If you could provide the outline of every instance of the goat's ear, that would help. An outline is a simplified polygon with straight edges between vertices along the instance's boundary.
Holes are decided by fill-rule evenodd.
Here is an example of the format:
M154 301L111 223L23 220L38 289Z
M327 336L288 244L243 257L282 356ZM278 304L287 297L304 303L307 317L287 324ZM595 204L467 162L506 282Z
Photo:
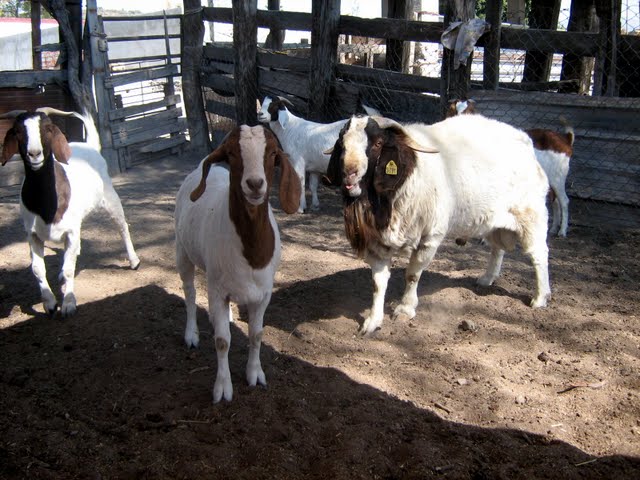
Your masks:
M6 133L3 145L3 150L1 160L1 164L4 166L12 156L18 153L18 143L15 130L14 128L10 128Z
M288 124L289 119L289 115L287 110L285 109L280 109L278 112L278 120L282 128L285 129L287 124Z
M334 146L323 153L331 155L326 173L322 178L322 183L326 186L340 187L342 183L342 174L340 166L340 158L342 155L342 145L339 138Z
M282 209L288 214L292 214L297 212L300 206L301 190L301 185L300 180L296 172L292 166L288 156L279 149L277 156L277 161L280 166L281 173L280 177L279 196Z
M46 126L48 136L50 134L50 143L51 149L55 157L58 162L68 164L68 161L72 153L69 145L65 136L57 126L51 123Z
M227 161L227 155L226 150L224 147L224 140L222 144L205 158L202 164L202 176L200 182L196 188L196 189L191 192L190 197L191 201L194 202L199 199L206 189L206 182L212 164Z

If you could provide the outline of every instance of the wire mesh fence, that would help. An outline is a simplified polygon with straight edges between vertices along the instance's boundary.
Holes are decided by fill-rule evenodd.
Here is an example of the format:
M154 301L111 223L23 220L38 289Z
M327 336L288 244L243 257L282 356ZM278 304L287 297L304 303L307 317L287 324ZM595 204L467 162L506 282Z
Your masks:
M458 68L466 69L467 97L476 99L478 112L522 128L545 128L561 130L561 116L574 128L576 136L567 190L572 198L628 206L625 215L629 227L640 228L637 208L640 204L640 159L637 152L640 133L640 24L638 4L622 0L622 10L597 8L589 2L557 2L553 9L540 8L536 2L526 11L503 12L501 40L497 63L489 64L485 35L474 41L463 38L459 43L468 46L462 57L468 62ZM437 41L391 41L386 38L340 34L336 54L336 78L332 89L330 121L364 111L363 105L374 108L383 114L402 121L434 122L443 119L446 102L453 95L449 83L459 73L445 58L453 53ZM286 68L267 67L259 61L259 91L246 93L260 99L267 93L285 96L294 103L293 113L306 117L309 91L311 44L311 31L287 31L282 45L275 54L288 60ZM234 109L232 60L208 57L203 60L203 76L224 73L230 82L205 82L204 96L209 105L218 104L208 115L211 131L225 131L233 125L233 113L224 114L223 104L230 113ZM213 23L215 46L233 46L232 24ZM418 21L443 24L444 17L436 12L415 11L412 18ZM585 221L595 224L609 220L624 224L624 218L598 218L593 209L586 209ZM258 54L272 52L264 38L268 30L261 30ZM484 90L488 73L497 76L497 89ZM605 217L611 217L610 208L603 208ZM477 18L484 20L483 12Z

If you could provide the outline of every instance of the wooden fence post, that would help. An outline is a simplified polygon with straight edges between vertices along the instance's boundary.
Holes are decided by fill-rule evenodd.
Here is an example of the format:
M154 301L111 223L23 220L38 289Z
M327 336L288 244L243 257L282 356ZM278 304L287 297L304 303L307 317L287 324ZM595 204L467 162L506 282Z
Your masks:
M183 0L184 10L181 25L181 62L183 89L183 100L189 129L190 141L190 148L197 152L202 152L210 149L207 120L206 119L202 95L200 78L201 62L203 51L204 27L201 4L200 0Z
M330 89L333 78L337 56L338 40L339 33L338 29L340 18L340 0L314 0L312 4L312 20L311 41L312 45L311 62L311 71L309 77L309 117L316 121L328 121L331 117L329 109Z
M487 0L486 5L486 20L491 26L489 32L485 35L485 40L483 63L483 87L487 90L497 90L499 82L500 54L500 43L502 11L502 0Z
M233 31L233 40L235 49L234 62L234 76L235 84L234 89L236 104L236 119L239 124L255 125L257 121L257 114L256 101L258 94L257 67L257 0L235 0L232 5Z

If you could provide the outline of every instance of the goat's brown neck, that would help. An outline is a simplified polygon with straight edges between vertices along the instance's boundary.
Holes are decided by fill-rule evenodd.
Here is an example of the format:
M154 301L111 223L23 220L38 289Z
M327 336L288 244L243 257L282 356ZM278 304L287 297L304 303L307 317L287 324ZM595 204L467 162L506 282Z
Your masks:
M253 269L261 269L267 266L273 256L275 245L275 235L269 217L269 210L267 200L257 207L247 203L241 191L232 188L229 195L230 211L230 217L243 244L243 254Z
M22 186L21 195L22 202L29 211L41 217L46 224L54 224L60 221L68 207L71 193L68 179L62 166L50 156L39 170L34 171L25 163L25 179Z

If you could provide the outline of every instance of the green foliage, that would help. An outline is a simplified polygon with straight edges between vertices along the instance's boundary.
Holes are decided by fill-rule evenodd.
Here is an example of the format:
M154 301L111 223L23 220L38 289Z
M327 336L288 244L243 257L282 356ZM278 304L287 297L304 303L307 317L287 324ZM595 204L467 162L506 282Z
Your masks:
M5 17L30 17L31 13L31 2L24 0L0 0L0 16Z
M0 0L0 17L16 17L31 18L31 10L32 2L27 0ZM43 7L41 10L41 18L51 18L51 16Z

